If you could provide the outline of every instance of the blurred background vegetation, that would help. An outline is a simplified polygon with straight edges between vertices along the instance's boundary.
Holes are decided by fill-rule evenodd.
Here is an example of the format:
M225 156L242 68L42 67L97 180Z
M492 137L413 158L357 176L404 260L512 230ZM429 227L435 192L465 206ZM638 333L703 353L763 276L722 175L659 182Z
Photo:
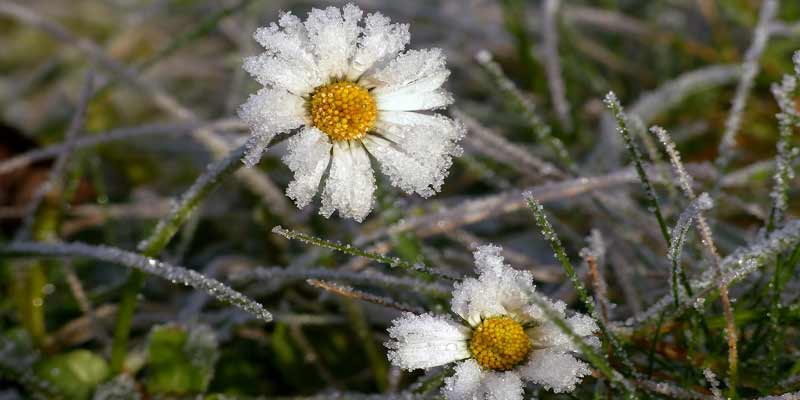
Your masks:
M471 117L465 155L456 161L441 193L431 200L407 196L380 184L376 209L364 224L316 215L316 206L298 211L282 193L292 176L279 159L285 150L279 142L250 175L227 180L206 199L158 258L213 276L260 302L276 316L269 325L193 290L156 278L147 279L134 320L123 376L109 361L115 316L130 270L111 263L85 259L0 257L0 400L33 396L106 399L211 394L234 396L309 396L325 392L397 393L410 388L424 395L441 377L399 372L388 364L383 347L386 326L397 310L337 296L306 284L321 268L357 272L367 277L355 287L427 310L446 311L449 298L389 284L385 275L408 277L374 263L286 239L270 231L278 225L463 274L472 272L471 244L500 243L511 265L534 271L540 291L581 307L525 207L448 215L471 200L532 187L544 187L560 179L521 169L472 132L483 128L536 157L559 165L560 158L538 140L529 120L474 55L487 49L567 149L581 176L601 176L619 171L629 161L601 98L611 90L646 123L666 126L702 187L712 188L721 175L713 166L739 76L737 68L752 40L761 0L625 0L563 1L556 18L561 71L570 108L565 120L555 110L546 73L541 1L511 0L354 1L367 12L379 11L395 21L411 23L412 48L443 47L452 73L447 86L456 94L455 112ZM94 83L79 140L98 138L120 128L127 137L77 147L65 168L63 183L50 192L37 212L32 237L39 241L79 241L135 250L173 203L213 161L242 142L249 132L236 118L236 109L259 85L241 70L242 58L261 51L251 36L256 28L277 20L280 9L304 16L309 9L345 2L257 0L20 0L0 2L0 244L12 240L38 187L46 180L57 151L3 171L3 162L62 143L79 105L88 70ZM800 47L800 1L782 0L742 121L735 156L713 214L714 231L723 255L751 241L768 215L778 109L769 87L792 69L791 54ZM624 198L634 209L601 213L581 193L561 195L544 202L574 262L592 229L600 231L607 245L605 274L615 319L629 318L669 291L666 250L655 220L646 211L640 186L634 181L597 189ZM748 397L800 389L800 378L779 388L775 381L799 375L797 339L788 332L776 371L759 372L765 360L763 298L745 296L735 303L742 334L739 396ZM678 339L660 344L646 335L625 340L638 366L655 378L708 395L701 373L705 367L725 376L726 349L722 338L708 339L702 358L688 358ZM676 79L717 66L719 72L679 89L674 99L663 93ZM589 378L572 396L540 392L539 398L587 398L607 390ZM789 281L786 324L794 329L800 319L795 281ZM708 303L708 325L720 337L724 321L716 304ZM385 227L427 219L455 226L443 231L428 223L387 232ZM665 200L663 206L671 227L686 202ZM675 188L662 184L659 194L675 200ZM741 285L763 294L765 281ZM656 92L656 103L643 104L639 101ZM702 258L699 246L690 245L689 253ZM290 275L279 269L318 271ZM789 213L796 216L799 204L793 201ZM687 264L691 276L703 268ZM796 183L790 186L790 199L799 191Z

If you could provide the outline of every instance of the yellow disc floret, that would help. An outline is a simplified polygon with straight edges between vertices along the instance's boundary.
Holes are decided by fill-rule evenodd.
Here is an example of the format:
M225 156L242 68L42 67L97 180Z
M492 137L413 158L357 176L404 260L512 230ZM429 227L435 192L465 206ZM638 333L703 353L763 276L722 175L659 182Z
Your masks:
M472 336L469 342L469 350L475 360L484 368L499 371L505 371L510 370L524 361L531 347L531 343L521 324L509 317L508 316L493 317L483 320L479 326L473 330Z
M341 81L318 87L312 94L310 100L310 113L313 125L325 133L333 140L352 140L362 138L374 125L377 118L377 107L374 99L368 91L355 83L345 81Z

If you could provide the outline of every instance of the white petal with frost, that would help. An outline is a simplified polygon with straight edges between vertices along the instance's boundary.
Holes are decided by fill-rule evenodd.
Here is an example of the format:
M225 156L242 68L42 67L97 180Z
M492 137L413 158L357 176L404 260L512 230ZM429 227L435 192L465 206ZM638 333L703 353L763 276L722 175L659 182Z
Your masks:
M309 13L305 25L316 59L317 67L323 76L327 78L344 78L349 71L350 60L354 53L356 48L361 29L358 25L363 13L358 7L349 4L341 9L334 7L329 7L323 10L313 8Z
M524 379L540 385L556 393L567 392L571 392L584 376L588 375L592 372L585 363L577 359L572 355L556 349L543 349L539 350L533 350L530 355L530 359L528 363L519 369Z
M356 141L340 141L333 144L331 167L322 196L322 206L320 210L321 215L329 217L336 209L341 217L352 218L360 223L370 212L373 205L373 194L375 190L375 180L369 158L362 144Z
M248 142L248 150L244 161L246 165L251 166L257 164L260 159L261 154L268 144L277 133L285 132L299 127L307 122L304 100L282 89L263 88L251 96L238 110L239 117L250 126L253 135Z
M288 12L280 16L278 24L274 23L267 27L262 27L257 30L253 37L268 51L258 56L245 58L244 69L255 77L262 85L280 87L300 96L306 95L316 87L324 83L325 79L318 70L306 29L300 19Z
M515 371L509 371L507 372L494 372L488 373L483 382L483 399L488 400L523 400L523 384L520 375Z
M428 314L418 315L406 313L392 322L392 326L388 328L388 333L393 340L385 344L390 350L387 355L392 363L406 370L422 369L446 364L455 361L467 358L471 355L467 348L467 341L469 337L469 329L447 318Z
M412 158L424 170L429 172L427 186L431 189L416 192L425 197L439 191L447 175L452 162L452 157L458 156L463 152L457 142L463 137L464 131L462 126L449 118L439 115L426 115L410 112L380 112L376 130L379 134L395 144L398 149ZM410 174L412 169L405 171ZM399 184L402 189L409 191Z
M535 289L531 274L527 271L516 270L503 263L504 259L500 254L502 248L492 245L486 245L478 248L474 253L475 261L479 274L478 278L468 278L456 284L451 305L453 311L473 326L477 325L485 318L498 315L506 315L514 317L523 322L526 315L524 311L526 307L530 302L530 295Z
M288 152L282 159L294 174L294 179L286 189L287 196L293 199L300 208L304 207L311 201L318 190L321 178L329 165L332 146L327 135L315 128L311 127L305 129L288 140Z
M382 138L374 136L368 136L362 141L371 155L377 159L382 173L389 177L392 184L410 194L415 192L424 197L432 196L441 187L442 179L437 179L438 171L422 164L406 153L396 144Z
M485 375L478 363L473 359L468 359L455 366L453 375L444 379L445 384L442 390L442 394L449 400L469 400L474 399L480 388L482 380Z
M403 50L410 40L409 24L391 24L390 19L379 13L368 14L364 21L363 35L359 38L358 47L353 58L348 75L348 79L357 80L361 75L375 66L379 66L390 57L394 57L399 51Z
M552 322L546 321L533 328L528 330L529 335L532 339L533 347L546 348L556 348L562 351L572 351L577 352L580 350L578 345L556 325ZM598 344L598 338L591 336L598 328L595 322L591 317L581 314L577 314L565 320L575 334L584 338L584 341L593 346Z

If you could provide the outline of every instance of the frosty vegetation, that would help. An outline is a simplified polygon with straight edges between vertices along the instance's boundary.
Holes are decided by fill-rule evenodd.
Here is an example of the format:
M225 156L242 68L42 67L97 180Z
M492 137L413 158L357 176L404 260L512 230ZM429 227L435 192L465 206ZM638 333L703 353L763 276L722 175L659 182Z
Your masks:
M353 1L51 1L0 1L0 264L0 399L126 400L188 398L219 399L800 399L800 222L796 169L800 152L800 3L787 0L739 1Z

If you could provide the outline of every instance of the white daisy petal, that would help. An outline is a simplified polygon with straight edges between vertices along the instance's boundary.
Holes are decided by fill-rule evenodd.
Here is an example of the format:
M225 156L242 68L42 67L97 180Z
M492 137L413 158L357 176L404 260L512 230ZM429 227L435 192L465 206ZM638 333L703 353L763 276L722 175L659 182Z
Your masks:
M415 191L425 198L440 190L452 163L452 157L460 155L463 151L457 143L463 136L464 130L462 126L449 118L439 115L426 115L410 112L381 112L376 130L384 137L395 144L396 148L406 155L412 158L414 162L412 167L407 167L402 164L396 170L397 178L393 177L392 171L383 170L392 180L393 184L408 192ZM416 182L416 184L406 184L406 182Z
M438 90L426 92L414 91L414 87L410 86L408 90L399 90L395 92L387 93L375 93L376 102L379 110L394 111L409 111L430 110L445 107L453 102L453 97L449 92L442 90Z
M538 304L530 304L526 306L524 312L528 316L533 320L538 321L547 321L548 317ZM559 316L564 319L567 305L562 301L559 300L555 302L545 297L540 296L540 300L548 304L551 309Z
M311 127L305 129L288 140L288 152L283 158L284 162L294 174L294 179L287 188L286 195L294 200L298 207L302 208L309 203L317 192L321 178L329 165L332 146L328 137L318 129Z
M365 85L374 87L372 92L375 97L379 110L409 111L435 109L452 103L452 96L446 91L440 88L450 74L445 65L445 59L441 49L430 49L426 50L411 50L402 54L382 69L371 75L363 77L362 81Z
M487 400L523 400L523 384L519 373L515 371L503 372L505 373L494 372L486 374L482 384L484 393L483 398Z
M312 9L305 23L309 39L313 46L313 51L316 56L317 67L324 77L331 78L341 78L346 76L349 70L350 60L356 48L361 29L358 25L363 13L356 5L348 4L342 9L335 7L329 7L324 10Z
M361 82L364 84L375 88L383 93L409 85L447 72L445 57L441 49L435 48L430 49L416 50L410 50L401 54L386 66L366 76L362 77Z
M270 53L281 53L287 58L293 58L301 61L309 65L315 64L312 52L312 46L309 40L307 30L299 18L289 13L284 13L280 16L278 24L273 23L266 27L261 27L257 29L253 37Z
M314 88L324 83L314 68L308 67L299 63L294 60L281 58L273 54L265 53L260 55L251 57L246 57L244 60L243 68L255 78L261 84L265 86L272 86L282 88L298 96L305 96L312 92Z
M250 96L248 100L239 108L238 113L239 117L250 126L253 136L249 141L247 154L244 161L246 165L253 166L260 160L261 154L268 144L277 133L285 132L307 123L304 100L282 89L263 88L255 94Z
M442 393L447 400L469 400L474 399L480 388L482 379L485 375L478 363L473 359L468 359L457 364L454 369L455 373L452 376L445 378Z
M279 23L257 29L254 38L268 51L258 56L245 58L244 69L256 78L262 85L280 87L300 96L305 95L324 82L322 77L317 69L305 27L297 17L287 12L280 17Z
M390 350L388 354L389 360L395 365L406 370L423 369L445 364L470 357L466 342L469 337L469 330L461 325L447 318L428 314L418 315L406 313L399 318L392 321L392 326L387 330L393 340L385 344Z
M528 380L541 385L547 389L557 393L574 391L576 385L581 381L583 377L592 373L587 364L577 359L569 353L565 353L556 349L542 349L532 351L530 355L530 361L524 366L519 369L524 379Z
M359 40L359 44L352 61L347 79L356 80L364 73L377 64L379 65L386 59L396 55L399 51L403 50L410 40L409 24L391 24L390 19L379 13L368 14L364 20L365 26L363 30L363 35Z
M528 333L531 338L534 347L543 348L553 348L563 352L568 351L578 352L580 350L578 345L574 343L571 337L563 332L558 326L548 321L529 329ZM575 334L584 337L584 341L593 346L599 345L599 339L591 335L599 328L591 317L581 314L577 314L565 320Z
M456 284L451 304L452 310L473 326L478 325L483 318L499 315L508 315L524 320L526 308L530 302L529 297L535 288L531 274L527 271L516 270L503 263L504 258L500 255L501 247L488 245L479 247L474 254L479 274L478 278L468 278Z
M375 190L375 180L369 158L361 143L354 141L337 141L333 146L331 167L322 196L322 206L320 210L321 215L329 217L336 209L341 217L352 218L360 223L369 214L373 205L373 194Z
M377 136L367 136L362 141L369 153L378 160L382 172L389 177L393 185L410 194L415 192L424 197L429 197L439 190L442 184L443 178L439 179L437 175L438 171L432 170L426 165L422 164L404 152L395 144Z
M591 335L598 331L599 328L594 318L584 314L577 313L566 320L574 333L579 336L584 337Z
M436 131L436 136L440 137L453 141L458 141L464 136L464 127L458 122L439 114L428 115L416 112L398 111L380 111L379 116L379 121L384 127L389 126L401 126L424 127L430 131Z

